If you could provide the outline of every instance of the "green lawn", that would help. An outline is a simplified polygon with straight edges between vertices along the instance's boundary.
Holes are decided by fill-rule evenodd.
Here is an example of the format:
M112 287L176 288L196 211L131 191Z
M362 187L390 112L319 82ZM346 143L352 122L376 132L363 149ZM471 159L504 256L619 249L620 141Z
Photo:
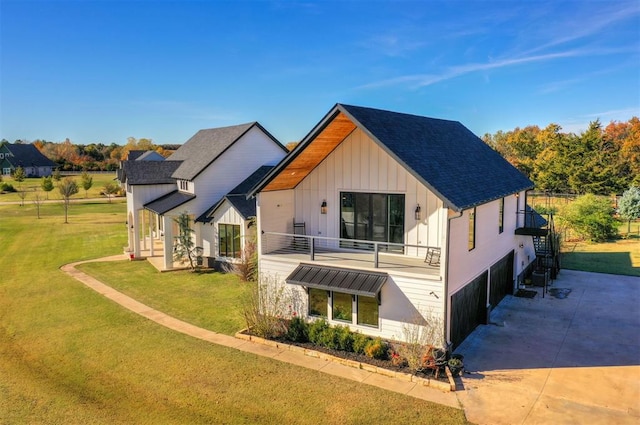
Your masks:
M24 201L25 204L32 204L36 193L39 194L43 199L58 200L62 199L57 187L58 182L54 181L54 189L48 193L41 190L41 184L42 178L27 178L22 182L16 182L10 177L2 176L3 182L11 184L16 189L22 188L26 193ZM108 173L88 173L93 177L92 187L86 193L82 186L80 174L71 176L76 182L79 188L78 194L74 195L71 199L96 198L107 198L100 194L107 182L113 182L116 177L116 172ZM21 202L18 192L9 192L7 193L0 193L0 202Z
M87 263L79 266L78 268L114 288L149 306L182 320L207 329L232 335L245 326L238 307L250 290L250 283L242 282L235 274L211 273L194 273L187 271L180 271L168 273L160 273L147 262L125 261L114 263Z
M169 330L124 309L61 272L58 268L65 263L120 253L126 241L124 204L72 204L68 224L64 224L59 205L42 205L42 218L37 220L34 206L0 205L0 231L3 259L0 274L0 423L15 424L51 423L84 424L301 423L350 423L455 424L466 423L463 412L284 363L208 343ZM155 273L143 262L87 265L88 270L115 282L130 293L151 291L143 301L171 310L177 315L230 334L238 319L229 314L239 282L221 280L218 275L172 276ZM218 319L215 300L225 304ZM214 285L232 288L227 291Z

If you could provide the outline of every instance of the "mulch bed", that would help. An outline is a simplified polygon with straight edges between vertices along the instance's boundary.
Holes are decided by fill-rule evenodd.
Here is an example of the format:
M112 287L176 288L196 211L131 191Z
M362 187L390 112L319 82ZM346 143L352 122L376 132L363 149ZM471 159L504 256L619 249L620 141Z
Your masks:
M281 343L300 347L324 353L340 358L368 364L389 370L403 373L412 374L411 369L405 365L396 365L390 360L383 360L371 358L365 355L347 351L335 350L309 343L292 342L283 338L278 338L273 340ZM435 372L431 370L425 370L427 371L415 373L416 376L436 380ZM445 372L441 371L438 376L437 380L446 383L450 382Z

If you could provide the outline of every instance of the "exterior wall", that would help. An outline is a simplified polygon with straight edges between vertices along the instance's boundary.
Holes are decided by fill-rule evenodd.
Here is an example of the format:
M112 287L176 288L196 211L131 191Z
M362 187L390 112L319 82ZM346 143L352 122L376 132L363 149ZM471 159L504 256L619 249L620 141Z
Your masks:
M218 224L231 224L240 226L241 247L244 249L244 242L249 233L247 227L248 223L228 201L224 201L222 205L214 211L214 220L209 224L203 226L203 242L204 256L211 257L218 257L220 260ZM228 259L232 261L235 259Z
M143 224L140 219L139 211L143 210L145 204L170 192L176 189L174 184L162 184L160 185L127 185L126 193L128 225L130 228L132 225L135 231L129 231L129 241L128 245L136 257L140 256L141 252L140 240L137 236L137 230L141 228ZM144 223L147 227L149 223Z
M257 221L257 234L261 236L264 232L293 233L293 221L295 212L294 201L294 190L282 190L284 191L261 192L256 195ZM263 252L262 241L263 238L258 237L258 246L257 248L259 253ZM265 268L265 272L270 271Z
M382 288L380 296L381 302L379 309L379 328L352 324L348 326L354 331L359 331L364 334L400 341L405 339L404 328L407 324L422 323L426 320L432 321L435 317L439 324L444 322L443 300L444 296L443 286L440 280L430 280L405 274L390 274L390 277ZM308 297L303 287L296 285L286 285L284 281L289 274L298 266L297 262L276 259L266 256L261 256L259 262L263 282L285 286L293 300L291 303L302 317L307 317L308 307L307 303ZM327 320L334 325L344 325L346 322Z
M287 154L258 128L254 127L204 170L193 180L193 193L198 197L180 206L177 210L186 211L198 217L202 213L248 177L252 173L263 165L275 165Z
M318 235L337 238L340 236L340 191L391 193L405 194L405 243L414 245L437 246L444 246L443 230L446 220L442 205L442 201L438 198L365 134L360 129L356 129L320 164L294 189L295 215L296 221L305 221L308 235ZM421 207L422 220L416 222L414 212L418 203ZM328 205L328 214L320 214L320 206L324 199ZM409 249L408 255L424 256L426 252Z

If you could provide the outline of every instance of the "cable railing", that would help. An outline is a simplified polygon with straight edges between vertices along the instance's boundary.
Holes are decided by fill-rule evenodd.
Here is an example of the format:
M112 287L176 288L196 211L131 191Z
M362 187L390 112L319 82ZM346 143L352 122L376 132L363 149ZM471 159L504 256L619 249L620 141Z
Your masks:
M262 236L262 255L272 255L287 256L302 261L318 261L340 265L361 266L371 268L403 269L407 271L434 274L439 274L439 254L437 261L433 261L429 253L435 250L439 253L439 248L422 245L405 244L366 240L346 239L272 232L264 232Z

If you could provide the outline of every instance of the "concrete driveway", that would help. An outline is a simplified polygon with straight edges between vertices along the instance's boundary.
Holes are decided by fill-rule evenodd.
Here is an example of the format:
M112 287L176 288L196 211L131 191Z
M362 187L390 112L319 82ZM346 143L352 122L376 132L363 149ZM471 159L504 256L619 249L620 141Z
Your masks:
M470 422L482 424L640 424L640 278L562 270L552 287L560 294L555 297L548 292L543 299L541 291L532 299L513 297L506 297L493 312L490 325L480 326L455 351L464 355L466 372L461 380L465 390L456 393Z

